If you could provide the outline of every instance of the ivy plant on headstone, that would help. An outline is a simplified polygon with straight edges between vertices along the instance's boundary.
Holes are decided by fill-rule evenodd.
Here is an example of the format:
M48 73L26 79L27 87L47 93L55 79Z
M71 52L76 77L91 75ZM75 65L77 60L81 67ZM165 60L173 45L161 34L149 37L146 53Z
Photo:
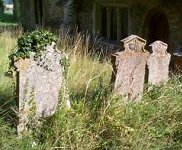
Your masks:
M19 106L19 116L18 133L20 134L24 131L30 129L27 127L31 126L32 120L38 120L39 118L52 116L55 112L57 108L60 91L64 91L63 98L67 105L67 107L70 107L69 97L67 93L66 82L66 74L68 65L68 61L64 53L58 50L56 46L58 41L57 37L53 34L47 31L35 31L33 32L24 34L23 36L18 39L18 46L15 52L10 56L11 62L11 68L15 70L17 74L17 82Z

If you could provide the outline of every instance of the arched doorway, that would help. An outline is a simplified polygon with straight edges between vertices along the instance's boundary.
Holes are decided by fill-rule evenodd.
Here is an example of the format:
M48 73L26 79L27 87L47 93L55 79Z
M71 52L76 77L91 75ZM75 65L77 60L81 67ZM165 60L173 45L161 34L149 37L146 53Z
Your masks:
M169 44L169 26L168 19L165 14L162 10L157 8L153 8L153 9L149 11L146 17L144 25L144 34L147 39L148 45L152 43L157 40L160 40L168 44Z

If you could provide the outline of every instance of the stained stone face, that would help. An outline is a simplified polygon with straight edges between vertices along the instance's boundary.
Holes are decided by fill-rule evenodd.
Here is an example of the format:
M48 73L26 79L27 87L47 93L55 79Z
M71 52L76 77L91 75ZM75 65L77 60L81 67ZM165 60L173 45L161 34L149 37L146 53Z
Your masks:
M144 47L146 43L146 41L138 36L133 35L121 41L125 43L124 44L125 50L116 54L115 55L116 59L115 64L116 68L113 69L116 70L116 76L114 86L114 92L119 95L123 95L124 100L129 101L137 101L141 99L141 95L143 91L145 72L145 68L147 60L149 53L145 52Z
M19 120L18 131L21 132L24 130L26 130L26 126L31 119L34 118L47 117L53 115L55 112L57 107L59 94L61 89L63 85L64 79L63 74L64 68L61 66L60 61L64 56L64 55L56 50L52 44L51 46L47 46L44 51L41 52L41 56L39 58L35 60L34 57L35 54L33 52L30 59L20 60L16 62L15 63L18 73L18 83L17 83L19 87Z
M172 56L168 53L167 52L167 44L161 41L157 41L153 43L149 46L152 46L152 50L153 52L150 56L147 63L148 65L149 71L149 75L148 82L152 84L157 85L161 83L162 82L167 82L169 78L169 65L171 57Z

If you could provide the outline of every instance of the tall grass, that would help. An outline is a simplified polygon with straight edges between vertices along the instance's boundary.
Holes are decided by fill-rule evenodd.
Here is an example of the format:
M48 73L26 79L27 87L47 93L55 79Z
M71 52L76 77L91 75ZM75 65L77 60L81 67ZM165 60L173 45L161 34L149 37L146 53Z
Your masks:
M94 43L90 45L89 37L78 34L73 37L62 37L60 47L69 55L70 61L70 66L68 72L68 84L72 107L70 110L65 109L64 107L60 105L55 115L43 121L44 122L43 126L35 129L32 135L28 135L21 139L17 139L16 128L13 124L13 120L7 120L7 114L0 108L0 149L15 149L19 150L30 149L44 149L99 150L156 150L182 150L182 83L181 77L173 76L169 83L163 86L150 88L152 90L148 91L146 87L142 101L135 104L127 104L122 102L122 98L114 95L111 90L110 80L112 69L109 60L100 58L100 55L93 55L94 49L99 47ZM0 38L0 56L1 60L0 77L0 91L1 95L7 95L6 100L13 96L11 90L12 81L4 77L4 73L8 66L8 55L10 51L15 45L16 39L9 34L3 34ZM6 102L2 98L1 101Z
M0 116L5 114L8 115L11 110L9 108L12 102L14 102L14 83L12 79L8 78L5 76L5 72L8 70L9 64L9 59L8 57L12 49L15 47L16 43L16 38L13 38L11 33L7 32L3 32L0 36ZM14 116L9 115L9 119L10 118Z
M110 77L112 72L112 68L110 62L105 58L103 58L104 50L104 48L97 43L97 38L93 39L90 38L90 35L86 34L78 33L76 32L74 36L69 35L69 31L64 32L60 34L60 49L64 50L67 54L69 56L70 62L70 67L68 73L68 83L69 89L77 94L81 92L85 96L87 95L89 91L93 91L97 86L101 84L106 84L107 86L110 82Z
M4 74L8 69L9 62L8 57L13 47L15 47L16 41L16 39L11 37L11 33L5 32L1 34L0 39L0 56L1 60L0 63L0 82L1 80L0 85L1 89L0 90L1 92L6 93L5 91L8 91L11 84L8 83L12 82L7 78L4 75Z

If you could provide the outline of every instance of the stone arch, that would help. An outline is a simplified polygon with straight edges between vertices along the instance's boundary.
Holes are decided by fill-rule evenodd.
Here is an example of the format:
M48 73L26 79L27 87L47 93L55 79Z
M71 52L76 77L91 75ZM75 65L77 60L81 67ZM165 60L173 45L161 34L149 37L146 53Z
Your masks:
M147 40L147 45L151 44L152 43L157 40L160 40L164 42L169 44L169 26L168 19L165 13L162 9L158 8L155 7L150 10L146 16L144 23L144 36Z

